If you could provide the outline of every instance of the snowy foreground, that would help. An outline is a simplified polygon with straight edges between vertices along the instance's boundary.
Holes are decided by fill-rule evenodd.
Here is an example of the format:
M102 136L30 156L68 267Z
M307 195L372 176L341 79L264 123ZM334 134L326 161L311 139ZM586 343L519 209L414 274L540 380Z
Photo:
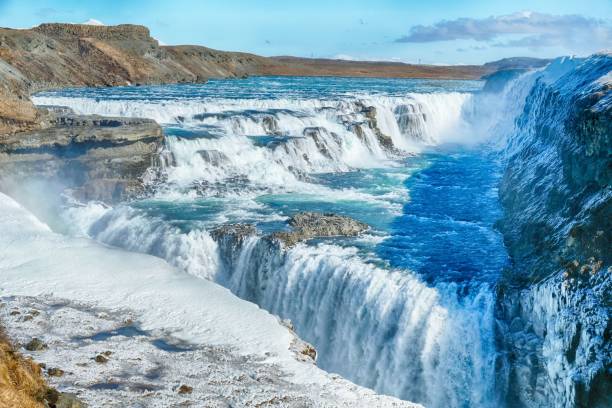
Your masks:
M36 336L49 346L46 350L27 352L49 368L58 367L66 372L62 377L50 377L49 381L63 391L74 392L92 407L157 406L330 406L411 407L416 405L389 397L381 396L317 368L309 357L301 354L304 344L275 317L251 303L241 300L216 284L179 272L162 260L151 256L110 248L86 239L69 238L55 233L12 199L0 193L0 294L1 298L0 319L14 340L23 345ZM179 387L183 384L193 388L192 393L178 393ZM95 361L98 355L105 356L106 363Z

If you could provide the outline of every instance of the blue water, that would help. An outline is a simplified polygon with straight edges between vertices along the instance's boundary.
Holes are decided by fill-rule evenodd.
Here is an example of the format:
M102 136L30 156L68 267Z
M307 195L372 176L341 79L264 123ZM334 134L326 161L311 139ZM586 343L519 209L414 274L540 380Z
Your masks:
M245 79L211 79L205 85L193 84L130 86L107 88L75 88L58 91L47 91L37 94L41 96L93 97L102 100L158 100L162 101L183 100L195 100L212 98L243 99L309 99L313 98L320 99L343 97L353 97L357 95L374 95L403 96L408 93L475 92L483 87L483 81L467 80L394 79L373 78L311 77L250 77Z
M377 253L393 266L417 271L430 283L449 281L473 283L488 282L494 283L508 260L501 234L494 229L494 224L502 216L496 190L500 179L500 166L493 155L477 149L467 149L455 146L437 149L424 155L419 159L426 162L425 167L405 182L406 189L410 192L410 200L404 207L402 215L394 219L388 230L391 236L377 247Z

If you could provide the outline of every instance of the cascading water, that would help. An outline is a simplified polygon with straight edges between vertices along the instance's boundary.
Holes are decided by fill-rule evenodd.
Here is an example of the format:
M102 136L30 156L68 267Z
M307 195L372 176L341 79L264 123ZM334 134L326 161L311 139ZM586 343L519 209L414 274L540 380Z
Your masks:
M488 282L469 286L451 279L429 285L418 267L413 273L395 258L402 250L393 243L397 232L397 215L411 211L407 202L407 179L435 165L447 154L413 156L427 146L454 139L466 128L461 113L471 101L474 83L450 83L446 93L415 93L415 88L428 86L416 80L405 84L410 92L391 92L395 84L388 84L384 92L372 90L378 80L359 85L365 89L350 90L354 84L346 81L341 84L350 95L323 92L314 85L289 98L274 89L263 99L240 93L248 84L238 82L230 98L196 97L199 87L142 88L136 95L130 88L105 95L74 90L78 95L62 93L38 96L37 103L71 106L76 112L150 117L166 124L168 159L165 179L155 198L112 209L93 204L66 210L66 216L84 232L106 243L161 256L189 273L221 283L238 295L292 321L299 335L317 347L319 365L375 390L436 406L493 405L494 397L493 290ZM301 244L285 251L260 234L214 240L207 231L227 222L255 223L262 232L283 228L285 217L304 209L338 212L361 219L374 227L364 238L311 245ZM493 238L491 248L504 256L500 240ZM177 96L178 89L192 90L192 99ZM262 83L256 89L274 86L264 79L254 79ZM413 254L412 261L423 261L428 254ZM492 231L489 219L481 227L483 231ZM479 154L468 153L465 158L468 162Z
M105 243L160 256L189 273L221 283L239 296L293 322L298 335L317 346L319 366L376 390L435 407L498 406L503 403L505 379L496 341L496 284L507 261L502 238L493 225L502 216L497 196L502 163L490 146L504 146L534 80L528 76L504 89L507 99L474 93L482 84L468 81L377 80L302 78L251 78L244 81L215 81L199 85L57 91L36 96L36 103L70 106L80 113L150 117L164 124L167 136L165 176L157 181L155 196L111 209L93 203L67 208L65 215L72 227ZM338 238L283 248L267 235L284 228L287 217L304 210L344 214L370 224L371 230L358 238ZM482 121L484 108L508 113L502 121ZM484 140L497 142L485 148L469 146ZM237 223L252 224L224 229L218 226ZM435 147L447 143L460 143L452 147Z

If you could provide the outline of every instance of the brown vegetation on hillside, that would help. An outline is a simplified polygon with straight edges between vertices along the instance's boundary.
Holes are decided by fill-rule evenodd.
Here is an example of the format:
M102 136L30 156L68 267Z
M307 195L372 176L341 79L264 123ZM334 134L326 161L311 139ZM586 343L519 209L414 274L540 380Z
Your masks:
M7 337L0 329L0 408L39 408L44 407L44 402L48 392L48 388L41 373L41 367L31 360L20 355L14 348Z

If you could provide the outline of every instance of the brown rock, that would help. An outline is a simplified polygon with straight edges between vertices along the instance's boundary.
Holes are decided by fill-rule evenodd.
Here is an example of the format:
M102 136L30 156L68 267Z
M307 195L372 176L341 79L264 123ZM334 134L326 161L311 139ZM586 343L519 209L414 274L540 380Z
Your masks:
M108 358L101 354L99 354L93 359L98 363L103 364L108 362Z
M42 350L47 349L47 344L46 344L39 339L37 338L33 338L32 340L25 345L25 349L29 351L40 351Z
M178 393L181 394L191 394L193 390L193 387L183 384L178 389Z
M316 361L316 354L317 356L316 350L313 346L309 344L305 344L304 348L302 349L301 354L302 354L310 358L314 361Z
M55 401L50 404L56 408L85 408L85 404L80 401L74 394L68 393L57 393Z
M49 376L56 377L60 377L64 375L64 371L62 369L55 367L53 368L51 368L47 369L47 373Z
M288 246L293 246L299 242L314 238L341 236L355 236L369 228L366 224L362 223L351 218L330 213L303 212L295 215L289 220L289 225L294 228L292 232L277 232L272 234L271 238L278 240Z

